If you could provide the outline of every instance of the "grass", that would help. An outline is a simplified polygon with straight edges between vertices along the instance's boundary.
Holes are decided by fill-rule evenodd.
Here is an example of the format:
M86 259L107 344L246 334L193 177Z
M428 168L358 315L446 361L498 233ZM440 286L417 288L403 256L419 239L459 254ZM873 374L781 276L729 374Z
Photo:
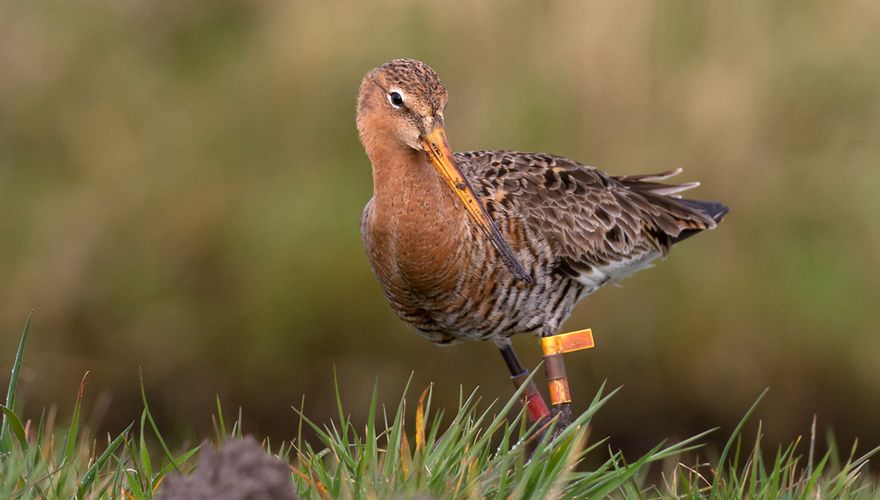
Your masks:
M880 498L880 485L867 472L868 460L880 447L858 456L855 448L842 460L832 439L827 453L815 458L816 432L814 423L805 456L799 439L777 451L766 461L760 424L752 444L745 442L743 429L764 394L753 404L733 432L725 447L711 465L696 459L704 433L671 445L662 444L632 462L610 448L605 439L591 440L589 421L616 392L600 390L583 414L553 440L525 421L515 395L502 405L497 402L483 405L476 391L461 395L458 407L449 416L431 407L431 387L420 392L413 421L409 420L406 391L395 409L379 406L375 387L366 424L362 428L349 420L337 390L338 420L323 425L309 420L301 407L292 409L300 416L296 438L276 446L264 440L265 450L290 464L292 486L302 498L374 498L427 496L445 498L594 498L606 497L669 498ZM25 419L15 411L17 376L23 357L29 322L25 326L15 358L0 430L0 498L152 498L160 489L163 478L176 470L186 473L194 469L199 446L175 454L162 437L142 388L143 411L139 419L116 435L94 436L79 425L85 376L78 392L74 411L66 428L55 426L43 411L37 420ZM229 429L219 401L214 421L216 443L243 435L240 413ZM303 438L306 427L318 437L313 443Z

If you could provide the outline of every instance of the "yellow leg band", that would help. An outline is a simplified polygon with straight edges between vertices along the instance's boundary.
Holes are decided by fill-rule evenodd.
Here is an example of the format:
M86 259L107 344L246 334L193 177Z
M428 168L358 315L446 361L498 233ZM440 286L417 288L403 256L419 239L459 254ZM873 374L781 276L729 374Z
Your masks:
M551 404L555 406L572 402L569 386L562 355L566 353L595 347L591 329L585 329L577 331L540 338L545 362L545 372L547 379Z
M545 356L550 355L571 352L579 350L591 348L595 346L591 329L585 329L577 331L545 337L541 338L542 349Z

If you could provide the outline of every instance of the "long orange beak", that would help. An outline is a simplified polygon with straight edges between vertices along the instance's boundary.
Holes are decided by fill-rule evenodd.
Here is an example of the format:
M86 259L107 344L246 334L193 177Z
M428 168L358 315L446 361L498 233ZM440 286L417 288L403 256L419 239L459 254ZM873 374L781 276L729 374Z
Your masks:
M459 198L472 218L484 232L500 253L502 258L509 269L518 280L531 284L532 280L518 261L513 251L501 234L497 226L490 217L485 207L476 195L470 183L456 163L442 126L437 126L430 133L420 138L419 143L426 153L429 160Z

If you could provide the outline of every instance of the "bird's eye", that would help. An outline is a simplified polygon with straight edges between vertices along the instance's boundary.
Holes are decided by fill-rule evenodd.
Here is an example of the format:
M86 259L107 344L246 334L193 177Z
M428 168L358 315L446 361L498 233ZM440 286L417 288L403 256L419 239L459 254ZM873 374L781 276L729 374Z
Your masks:
M388 99L391 104L396 108L398 108L404 104L403 96L399 92L393 91L388 94Z

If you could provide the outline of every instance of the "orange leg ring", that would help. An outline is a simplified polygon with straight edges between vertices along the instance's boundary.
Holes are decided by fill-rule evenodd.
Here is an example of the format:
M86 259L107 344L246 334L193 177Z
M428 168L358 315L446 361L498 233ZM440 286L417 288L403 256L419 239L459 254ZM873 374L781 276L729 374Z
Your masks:
M563 356L564 353L595 347L591 329L587 329L578 331L541 338L542 349L544 354L545 373L549 389L551 404L555 406L572 402Z
M551 404L555 405L572 402L562 353L558 354L544 355L545 365L545 373L548 384Z

